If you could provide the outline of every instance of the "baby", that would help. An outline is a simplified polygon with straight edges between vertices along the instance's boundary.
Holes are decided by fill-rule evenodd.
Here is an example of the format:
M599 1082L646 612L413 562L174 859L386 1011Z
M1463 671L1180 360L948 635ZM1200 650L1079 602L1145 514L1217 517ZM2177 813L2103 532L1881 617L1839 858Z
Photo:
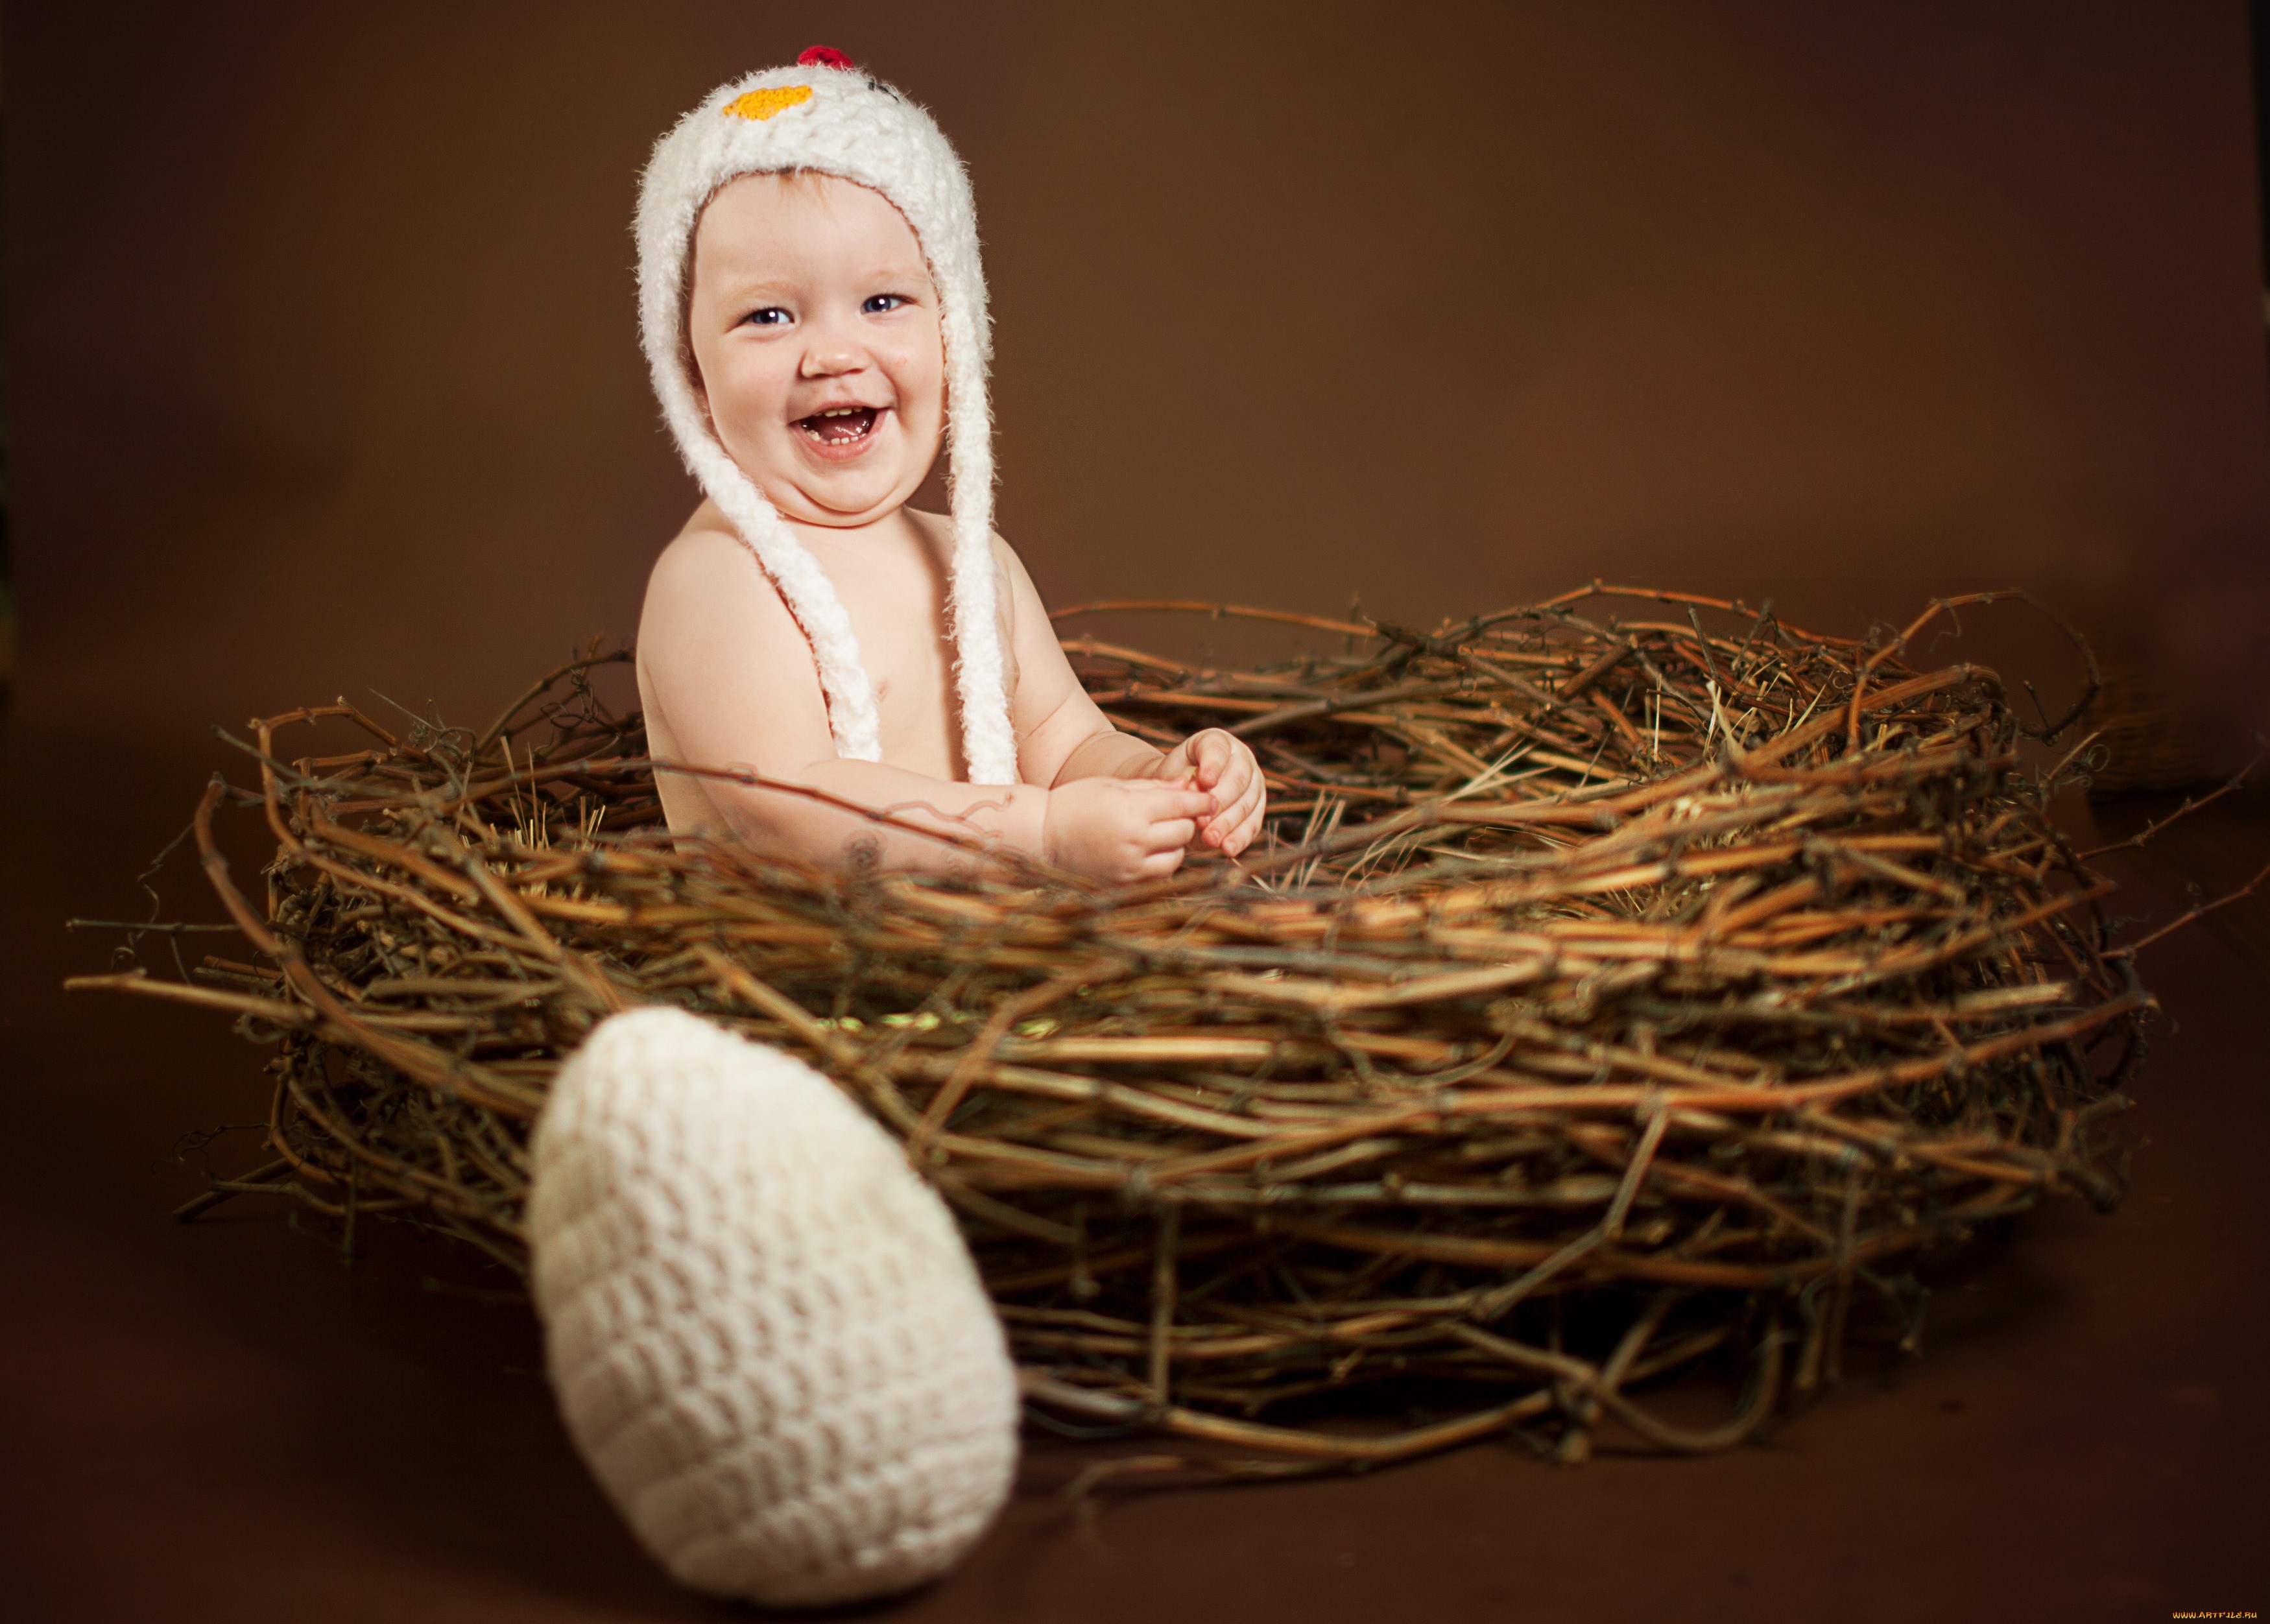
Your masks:
M821 863L933 871L1044 864L1110 883L1169 875L1191 852L1237 856L1261 824L1265 782L1247 746L1211 729L1163 753L1115 730L1077 684L1024 568L992 530L984 292L967 177L926 113L819 48L717 91L659 143L642 183L638 219L642 339L666 419L706 498L655 565L639 634L638 679L670 827ZM561 1068L531 1137L530 1279L564 1418L597 1477L650 1551L697 1588L783 1605L843 1601L905 1588L940 1573L977 1539L1009 1492L1016 1455L1020 1383L1000 1324L939 1188L981 1212L1005 1211L958 1177L934 1187L845 1088L790 1055L662 1001L610 1016ZM944 442L952 474L950 516L907 508ZM782 1012L738 971L734 997Z
M1165 753L1116 729L1077 683L1029 576L992 530L986 302L966 176L928 116L833 53L815 49L797 78L696 111L658 146L642 195L640 230L643 336L658 395L705 498L653 568L639 630L637 671L652 754L661 762L734 768L825 792L831 802L701 774L659 772L660 792L672 834L723 835L760 852L865 868L967 872L978 842L1013 871L1013 853L1109 884L1167 876L1192 852L1236 857L1264 816L1265 782L1250 748L1226 730L1204 730ZM952 517L908 508L945 441L950 451ZM960 837L950 842L870 819L841 802Z

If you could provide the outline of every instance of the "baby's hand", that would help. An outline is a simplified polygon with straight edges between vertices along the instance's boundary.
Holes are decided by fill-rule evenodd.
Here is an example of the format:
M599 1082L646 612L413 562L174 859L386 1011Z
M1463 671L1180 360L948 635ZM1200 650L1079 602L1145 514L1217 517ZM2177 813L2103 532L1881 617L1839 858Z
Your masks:
M1216 796L1177 783L1152 779L1094 778L1078 779L1050 791L1042 828L1042 856L1053 865L1110 884L1124 884L1172 875L1197 835L1198 825L1219 805Z
M1265 812L1265 782L1250 747L1224 729L1207 729L1190 737L1165 757L1155 771L1159 778L1191 784L1196 790L1211 791L1220 811L1197 819L1195 845L1213 849L1232 858L1240 854L1257 834Z

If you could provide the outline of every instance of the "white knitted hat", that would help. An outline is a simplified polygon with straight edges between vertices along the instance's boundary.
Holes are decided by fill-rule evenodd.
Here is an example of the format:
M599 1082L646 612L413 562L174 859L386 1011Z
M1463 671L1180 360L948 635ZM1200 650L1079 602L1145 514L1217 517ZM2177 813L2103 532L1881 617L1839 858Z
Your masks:
M953 536L951 604L967 770L973 783L1018 782L1016 743L1008 716L990 539L993 469L987 384L990 330L971 189L959 159L927 112L827 48L812 48L795 65L760 70L717 89L658 142L643 177L636 221L642 340L655 388L686 464L754 554L812 641L838 753L853 760L880 760L879 707L848 616L826 573L714 434L686 366L681 301L686 268L700 213L722 185L746 174L800 169L836 175L879 191L905 216L919 240L939 297L947 403L946 445Z

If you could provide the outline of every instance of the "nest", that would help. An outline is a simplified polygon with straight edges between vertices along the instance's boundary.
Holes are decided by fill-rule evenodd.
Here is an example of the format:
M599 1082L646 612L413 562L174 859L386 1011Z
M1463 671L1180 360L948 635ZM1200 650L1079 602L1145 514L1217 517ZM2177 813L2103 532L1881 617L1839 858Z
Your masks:
M1064 642L1086 685L1123 729L1163 744L1209 725L1245 737L1270 776L1267 827L1240 864L1194 860L1171 879L1106 892L1035 870L1019 882L820 871L664 834L655 786L649 760L639 719L601 702L594 653L551 675L484 734L426 722L397 732L343 701L256 724L257 793L210 789L194 825L207 874L253 957L209 957L179 983L130 972L79 981L230 1012L273 1053L269 1161L191 1203L280 1193L339 1222L407 1218L522 1268L526 1134L558 1063L611 1011L672 1002L807 1059L883 1123L960 1215L1039 1415L1090 1428L1150 1429L1266 1451L1225 1469L1288 1472L1391 1460L1514 1427L1562 1459L1580 1459L1606 1418L1665 1450L1713 1450L1752 1435L1791 1396L1834 1380L1857 1305L1910 1346L1919 1325L1918 1253L2061 1190L2111 1205L2123 1182L2109 1132L2148 1005L2098 907L2109 888L2046 816L2056 773L2021 763L2022 726L1986 669L1911 670L1904 654L1959 598L1868 644L1804 633L1733 604L1598 587L1428 632L1210 605L1131 604L1288 621L1338 649L1244 671L1215 671L1087 637ZM211 822L230 799L263 807L278 848L256 901L231 880ZM1651 1377L1710 1370L1737 1392L1722 1423L1675 1422L1636 1394ZM311 723L358 729L356 748L286 760L282 736ZM1341 1424L1381 1393L1428 1410L1396 1431Z

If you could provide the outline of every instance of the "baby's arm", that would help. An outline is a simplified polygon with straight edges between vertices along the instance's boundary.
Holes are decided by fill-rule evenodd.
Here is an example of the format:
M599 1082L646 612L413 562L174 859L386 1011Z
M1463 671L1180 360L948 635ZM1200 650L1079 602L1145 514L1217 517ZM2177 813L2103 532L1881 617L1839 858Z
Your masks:
M1252 841L1259 827L1265 806L1265 783L1250 746L1223 729L1204 729L1166 753L1116 729L1081 686L1061 648L1037 590L1013 551L997 538L995 549L1012 601L1014 648L1020 679L1012 707L1013 723L1020 739L1020 773L1029 782L1051 785L1057 793L1090 780L1142 780L1184 785L1213 795L1217 810L1197 818L1194 844L1235 857Z
M693 530L674 543L655 567L642 618L639 644L642 686L683 763L727 768L748 767L765 778L806 786L915 824L1116 881L1168 871L1213 799L1204 793L1159 783L1087 818L1051 817L1051 791L1042 784L986 786L946 782L886 765L838 758L808 642L773 587L736 539L714 531ZM709 777L698 782L718 834L758 852L828 864L937 872L969 872L983 860L965 847L874 822L852 811L807 797ZM1092 836L1067 842L1067 832Z

